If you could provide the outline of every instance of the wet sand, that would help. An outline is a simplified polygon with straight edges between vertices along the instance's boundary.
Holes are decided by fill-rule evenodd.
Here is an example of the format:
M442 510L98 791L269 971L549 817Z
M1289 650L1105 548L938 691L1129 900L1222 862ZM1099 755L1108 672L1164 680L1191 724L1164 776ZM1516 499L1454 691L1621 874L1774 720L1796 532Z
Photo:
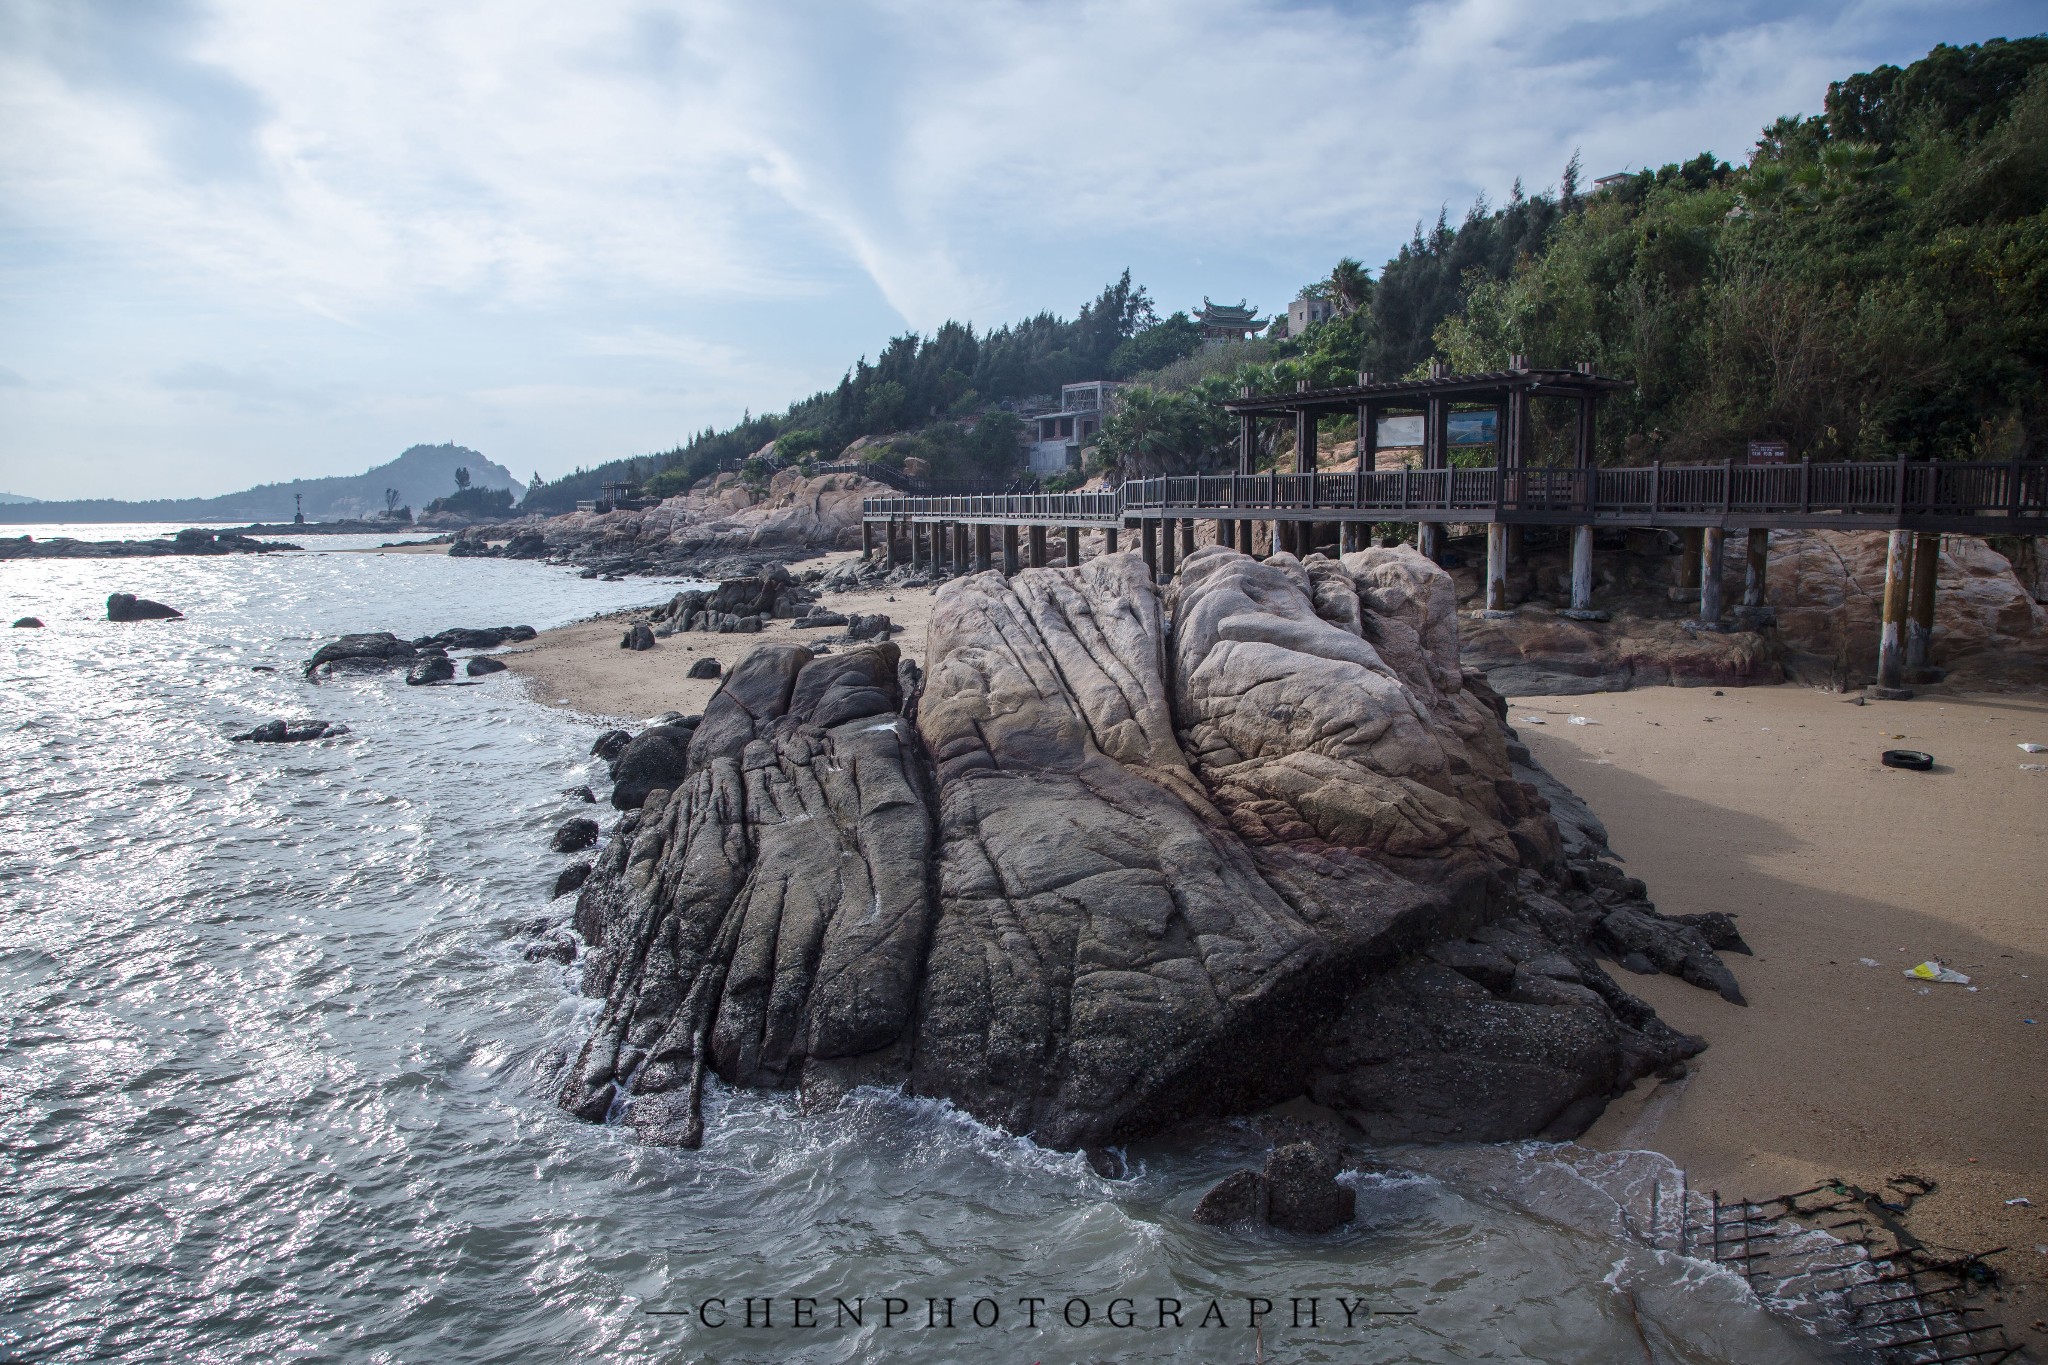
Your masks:
M1786 686L1748 689L1668 689L1513 701L1510 720L1540 760L1586 799L1607 824L1613 845L1666 913L1733 912L1756 956L1726 955L1751 1003L1741 1008L1668 977L1617 976L1672 1024L1710 1041L1686 1080L1639 1088L1610 1109L1585 1140L1594 1146L1660 1149L1687 1168L1696 1187L1756 1198L1791 1192L1836 1176L1874 1190L1899 1172L1925 1176L1941 1188L1913 1209L1907 1224L1922 1239L1972 1250L2011 1247L1991 1261L2008 1278L2032 1282L2016 1330L2041 1313L2040 1286L2048 1270L2048 1163L2048 771L2025 771L2021 741L2048 743L2048 695L1925 695L1912 701L1853 705L1836 694ZM1937 956L1969 977L1974 988L1909 980L1905 968ZM1877 756L1892 747L1926 750L1938 763L1929 773L1884 768Z

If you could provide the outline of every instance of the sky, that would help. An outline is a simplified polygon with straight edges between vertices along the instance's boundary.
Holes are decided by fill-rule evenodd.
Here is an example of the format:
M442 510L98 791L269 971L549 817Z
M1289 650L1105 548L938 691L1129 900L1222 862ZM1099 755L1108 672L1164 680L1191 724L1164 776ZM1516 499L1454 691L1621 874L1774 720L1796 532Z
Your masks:
M1436 3L1252 3L1247 0L819 0L815 3L392 0L0 0L0 490L42 498L203 496L272 480L364 471L417 442L461 442L529 477L659 449L833 385L856 358L952 317L987 327L1049 309L1068 316L1126 267L1164 311L1241 298L1273 310L1347 254L1376 267L1440 210L1551 187L1575 149L1590 177L1712 153L1739 162L1773 117L1819 111L1829 80L1930 49L2048 28L2037 0L1785 4L1722 0L1440 0Z

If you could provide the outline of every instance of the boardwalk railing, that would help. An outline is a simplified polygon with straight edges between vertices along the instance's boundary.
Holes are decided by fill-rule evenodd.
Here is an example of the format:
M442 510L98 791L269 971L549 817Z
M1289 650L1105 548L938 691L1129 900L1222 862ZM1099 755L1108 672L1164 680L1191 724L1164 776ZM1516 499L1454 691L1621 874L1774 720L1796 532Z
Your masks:
M1447 468L1335 473L1183 476L1133 480L1110 492L865 499L863 519L1099 526L1166 516L1310 519L1471 520L1609 521L1636 524L1774 519L1868 525L1927 520L2043 521L2048 518L2048 462L1889 462L1734 464L1578 469Z

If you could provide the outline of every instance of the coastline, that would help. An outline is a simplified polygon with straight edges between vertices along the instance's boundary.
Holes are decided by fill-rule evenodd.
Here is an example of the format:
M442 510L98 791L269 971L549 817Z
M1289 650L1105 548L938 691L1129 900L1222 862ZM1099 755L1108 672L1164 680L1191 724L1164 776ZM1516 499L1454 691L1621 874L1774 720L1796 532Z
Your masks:
M1538 759L1606 821L1615 847L1664 913L1734 912L1757 956L1728 958L1751 1003L1740 1008L1670 977L1615 974L1676 1027L1706 1037L1710 1046L1680 1082L1641 1084L1616 1100L1580 1142L1599 1149L1656 1149L1686 1168L1697 1187L1762 1198L1840 1177L1875 1191L1904 1171L1935 1180L1940 1190L1912 1209L1911 1230L1929 1242L1976 1250L2009 1247L1990 1261L2007 1279L2005 1317L2017 1332L2048 1303L2048 1151L2048 1101L2037 1085L2048 1033L2022 1019L2048 1019L2048 956L2036 911L2038 870L2013 851L2048 846L2048 773L2021 771L2020 741L2048 742L2048 693L1927 693L1913 702L1854 705L1840 695L1792 685L1726 689L1670 688L1511 700L1510 721ZM702 711L719 682L683 676L703 656L730 667L759 643L834 634L771 620L759 635L676 634L645 653L619 649L621 631L645 610L616 612L553 630L501 656L543 704L613 720ZM839 611L886 612L900 628L893 638L922 667L936 586L827 595L820 604ZM1904 967L1937 956L1970 974L1976 989L1908 980ZM1877 752L1900 744L1929 750L1938 761L1931 774L1882 768ZM830 567L856 555L838 551L804 567Z

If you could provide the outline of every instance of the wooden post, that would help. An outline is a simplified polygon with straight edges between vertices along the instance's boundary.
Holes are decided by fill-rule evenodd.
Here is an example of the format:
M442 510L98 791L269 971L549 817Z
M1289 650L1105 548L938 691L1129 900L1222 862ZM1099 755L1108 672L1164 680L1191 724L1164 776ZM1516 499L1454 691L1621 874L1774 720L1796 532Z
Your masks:
M1239 420L1237 473L1247 476L1253 472L1256 446L1256 420L1251 414L1240 414Z
M1079 527L1069 526L1064 529L1065 565L1069 568L1078 567L1081 562L1081 541Z
M1483 607L1489 612L1506 612L1506 526L1494 520L1486 525L1486 576Z
M1015 575L1021 567L1019 549L1019 536L1018 527L1014 524L1005 524L1002 528L1002 571L1006 577Z
M1109 554L1119 553L1119 527L1111 526L1105 529L1105 552Z
M969 560L969 532L966 523L954 523L953 568L956 573L966 573Z
M1424 521L1417 524L1417 549L1427 558L1433 561L1439 560L1442 550L1442 527L1437 523Z
M1183 518L1180 523L1181 531L1181 555L1185 557L1194 553L1196 546L1196 526L1194 518Z
M1448 406L1442 398L1432 396L1426 399L1423 456L1423 469L1440 469L1447 463L1446 452Z
M1254 523L1250 520L1240 520L1238 523L1237 548L1248 556L1254 552Z
M1156 578L1158 570L1157 529L1157 522L1147 517L1141 524L1141 540L1142 556L1148 571Z
M975 564L977 572L987 572L992 566L991 527L984 523L976 525L974 529L975 543Z
M1743 606L1747 608L1760 608L1764 605L1767 583L1769 532L1768 528L1752 528L1748 531Z
M1914 536L1909 615L1906 634L1905 669L1916 673L1931 668L1931 640L1934 623L1940 542L1939 535L1921 533ZM1914 681L1928 680L1915 676Z
M1295 469L1297 473L1313 473L1317 466L1317 417L1314 412L1304 409L1297 409L1295 413Z
M1674 597L1681 602L1697 598L1701 581L1700 572L1703 550L1703 536L1701 528L1688 527L1681 530L1681 549Z
M1175 518L1166 518L1163 522L1163 530L1160 547L1160 571L1163 576L1171 578L1175 570Z
M871 561L873 557L874 541L872 524L864 519L861 528L861 556L864 561Z
M1594 529L1589 523L1572 527L1571 592L1571 609L1576 612L1588 612L1592 610Z
M1049 561L1047 528L1042 525L1034 525L1029 528L1029 542L1030 564L1032 568L1043 568L1048 566Z
M1721 621L1723 600L1723 531L1717 527L1709 527L1702 531L1699 599L1701 623L1716 626Z
M1888 533L1885 587L1882 610L1877 686L1871 691L1877 698L1891 700L1910 698L1914 694L1904 683L1904 625L1907 614L1909 587L1907 579L1909 552L1909 533L1900 528Z
M1376 468L1377 452L1377 414L1374 404L1366 403L1359 407L1360 433L1358 443L1358 473L1370 472Z
M1218 534L1218 544L1227 548L1236 548L1235 528L1237 523L1230 519L1225 519L1218 522L1217 526Z

